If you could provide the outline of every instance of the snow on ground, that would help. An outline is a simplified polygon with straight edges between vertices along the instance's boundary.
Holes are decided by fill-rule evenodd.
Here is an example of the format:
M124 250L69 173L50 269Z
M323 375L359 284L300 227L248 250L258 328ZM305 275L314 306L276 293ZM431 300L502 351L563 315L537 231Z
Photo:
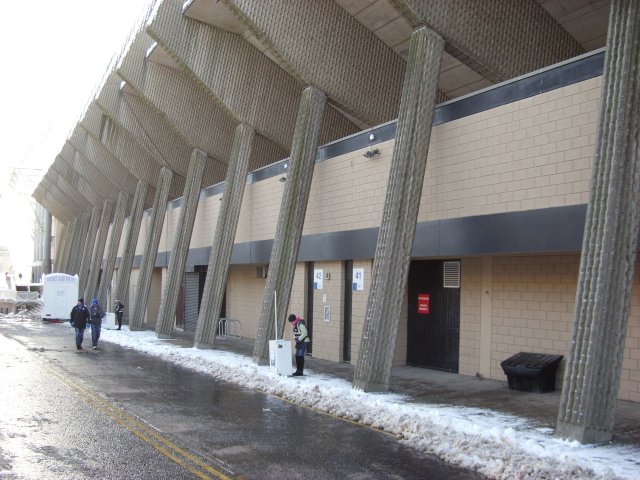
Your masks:
M366 393L356 390L346 381L308 370L304 380L278 375L272 367L255 365L249 357L231 352L181 347L157 338L154 332L131 332L124 326L121 331L103 329L101 339L154 356L209 375L216 379L279 396L296 403L399 435L402 441L421 451L435 454L449 463L477 471L491 478L500 479L640 479L640 448L636 446L586 445L554 437L551 429L536 428L525 419L489 410L443 405L409 403L407 398L396 394Z

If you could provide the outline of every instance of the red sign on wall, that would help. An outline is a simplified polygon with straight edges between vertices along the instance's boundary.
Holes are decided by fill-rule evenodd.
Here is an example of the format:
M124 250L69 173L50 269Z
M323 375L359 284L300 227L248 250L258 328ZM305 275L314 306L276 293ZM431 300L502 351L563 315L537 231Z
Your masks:
M429 314L430 312L430 294L418 294L418 314Z

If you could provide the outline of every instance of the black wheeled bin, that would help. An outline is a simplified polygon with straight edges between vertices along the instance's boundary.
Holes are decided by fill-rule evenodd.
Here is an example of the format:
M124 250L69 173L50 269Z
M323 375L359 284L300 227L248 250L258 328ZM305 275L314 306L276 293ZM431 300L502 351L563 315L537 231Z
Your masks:
M501 366L508 379L508 383L509 389L528 392L541 393L552 391L555 389L555 382L556 370L558 365L562 359L564 355L556 355L524 352L520 352L501 362Z

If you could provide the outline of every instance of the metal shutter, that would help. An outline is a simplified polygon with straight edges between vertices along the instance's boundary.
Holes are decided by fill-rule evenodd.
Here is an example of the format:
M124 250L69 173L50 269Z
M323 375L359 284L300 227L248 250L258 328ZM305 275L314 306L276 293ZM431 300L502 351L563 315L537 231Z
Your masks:
M184 327L185 332L195 332L198 318L198 307L199 273L197 272L192 273L188 271L185 275L185 304L184 308L185 312Z

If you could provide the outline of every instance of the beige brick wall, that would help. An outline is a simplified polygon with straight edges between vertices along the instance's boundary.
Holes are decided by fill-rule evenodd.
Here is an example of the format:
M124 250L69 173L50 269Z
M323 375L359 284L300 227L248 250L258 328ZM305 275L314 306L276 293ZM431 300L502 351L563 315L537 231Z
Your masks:
M279 182L280 176L276 176L247 186L243 199L235 242L238 243L270 239L274 238L282 196L286 182Z
M191 239L190 248L200 248L212 246L215 230L220 209L221 200L221 195L215 195L200 200L198 205L194 222L194 226Z
M141 225L135 252L135 256L140 256L143 254L147 239L149 225L151 217L150 215L144 214L142 220Z
M120 239L118 246L117 258L123 258L125 250L127 247L128 249L127 240L129 233L130 227L130 223L129 218L126 218L124 222Z
M314 269L323 271L324 278L322 288L313 290L313 356L337 362L342 361L343 317L344 295L344 268L342 262L314 262ZM324 314L325 307L329 307L330 312L329 319L325 321ZM325 277L329 275L329 280Z
M158 249L158 252L166 252L172 250L175 239L175 234L180 212L180 207L176 208L170 207L167 212L164 220L162 232Z
M460 346L460 374L475 375L482 360L480 349L480 320L482 304L487 295L491 295L490 356L490 378L507 380L499 363L514 354L522 351L565 355L556 376L556 384L559 389L562 381L571 335L580 258L578 254L561 255L515 256L497 256L492 259L492 279L490 291L483 292L481 286L482 264L479 258L463 259L462 268ZM640 401L640 282L638 278L637 264L621 376L619 398L629 400Z
M459 360L459 374L474 375L480 372L481 311L482 293L482 261L480 257L461 259L460 317Z
M257 323L261 310L266 279L256 277L256 266L238 265L230 267L226 292L226 317L240 321L241 327L241 333L243 338L255 338L257 329Z
M506 379L499 363L512 355L521 351L560 354L566 355L570 340L578 273L579 255L555 255L544 256L495 257L493 264L492 324L491 337L491 377ZM557 379L560 386L564 367L564 360L557 372Z
M587 202L601 82L599 77L433 127L419 217L421 221L580 204Z
M316 166L309 196L309 202L306 214L303 235L308 235L333 231L340 231L376 227L380 225L387 185L387 181L394 142L392 140L374 146L382 153L372 158L367 158L363 156L368 149L362 149L318 163Z
M368 297L371 286L371 277L373 262L372 260L361 259L353 261L353 268L363 268L364 272L364 289L361 291L352 291L352 313L351 336L351 363L355 365L358 359L367 305Z
M283 316L288 317L288 315L292 313L304 317L306 316L307 309L307 290L306 273L307 265L304 263L296 263L292 289L290 295L289 304L287 311L282 313ZM284 338L293 338L289 327L285 325L285 334Z

